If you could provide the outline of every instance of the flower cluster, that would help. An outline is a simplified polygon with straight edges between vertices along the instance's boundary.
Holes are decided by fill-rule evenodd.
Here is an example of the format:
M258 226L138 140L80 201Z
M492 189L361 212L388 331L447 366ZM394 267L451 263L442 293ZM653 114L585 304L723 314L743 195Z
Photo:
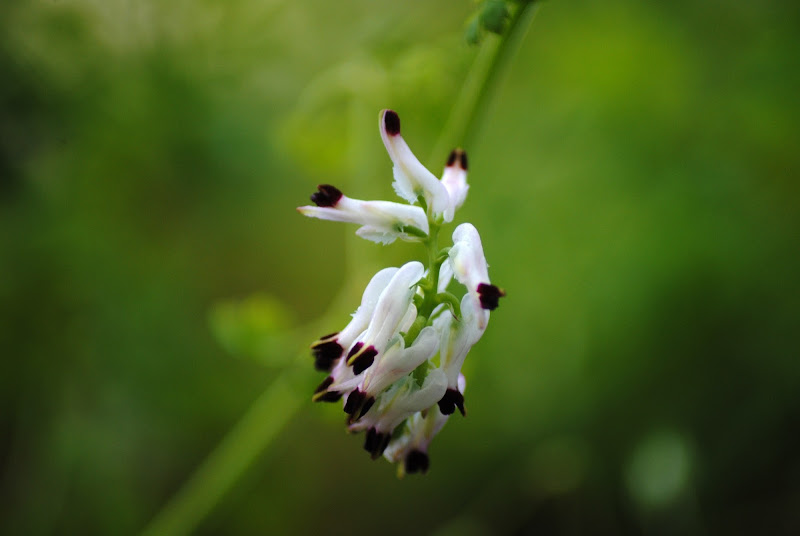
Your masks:
M385 201L364 201L348 197L332 185L320 185L311 198L316 206L298 207L298 211L309 217L359 224L356 235L385 245L397 239L422 243L428 251L428 266L414 260L400 267L384 268L374 275L364 291L361 303L344 329L321 338L311 346L316 368L329 373L313 394L313 401L342 402L350 432L365 432L364 448L376 459L382 455L390 461L399 463L399 474L428 471L428 445L456 409L465 416L464 396L465 380L460 370L471 347L480 339L503 291L491 284L479 234L473 225L465 222L454 229L452 246L439 250L437 240L441 226L452 221L456 210L463 204L468 193L466 152L456 148L450 155L440 180L420 163L401 136L399 116L392 110L383 110L380 116L380 133L394 166L394 189L408 204ZM467 289L461 300L449 291L453 278Z

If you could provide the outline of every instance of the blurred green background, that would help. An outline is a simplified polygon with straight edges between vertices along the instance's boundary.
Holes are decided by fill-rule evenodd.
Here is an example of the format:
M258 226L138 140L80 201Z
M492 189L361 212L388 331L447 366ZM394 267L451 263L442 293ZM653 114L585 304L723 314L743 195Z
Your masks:
M314 338L344 326L372 272L423 254L411 244L379 246L353 239L354 227L301 218L295 211L319 183L333 183L354 197L393 199L390 164L377 131L379 109L398 110L409 146L438 175L446 155L433 150L477 49L464 43L464 26L475 6L470 0L369 1L5 0L0 7L0 528L3 534L131 534L143 530L274 379L290 370L292 391L270 406L264 426L289 420L193 530L198 534L634 534L800 534L800 135L800 8L796 2L576 0L545 3L471 140L470 194L456 221L472 221L481 232L493 280L509 293L466 363L468 418L454 417L432 445L430 474L400 481L386 461L370 462L359 437L346 435L340 408L310 403L310 392L321 379L305 349Z

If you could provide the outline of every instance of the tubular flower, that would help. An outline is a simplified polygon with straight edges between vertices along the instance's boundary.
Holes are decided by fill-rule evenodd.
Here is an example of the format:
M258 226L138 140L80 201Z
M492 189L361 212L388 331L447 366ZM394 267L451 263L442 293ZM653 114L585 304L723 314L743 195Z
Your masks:
M499 298L505 296L505 292L496 286L491 284L488 275L488 266L484 254L480 237L477 230L472 224L465 223L458 226L453 233L453 246L449 251L450 270L456 279L466 287L469 293L475 296L477 300L473 306L487 311L479 316L479 327L484 330L488 322L488 311L497 308Z
M459 389L459 378L464 378L461 374L461 368L470 349L482 337L486 326L480 327L486 313L478 307L474 306L475 298L470 294L465 294L461 302L462 316L460 320L455 318L451 311L445 309L439 317L434 320L434 326L440 334L440 362L447 379L448 387L442 399L438 401L439 408L444 415L451 415L457 407L462 415L466 414L463 395L463 389Z
M417 472L426 473L429 467L428 448L433 438L444 426L450 416L442 413L438 407L433 407L423 414L419 412L407 419L399 436L395 432L396 437L384 452L384 457L392 463L402 463L398 469L398 473L401 477L405 474L412 474ZM465 386L465 378L461 374L458 381L458 389L463 393Z
M490 282L480 237L472 224L462 224L454 231L452 248L438 249L437 239L441 224L452 221L458 208L462 206L468 193L466 152L458 148L451 153L440 181L417 160L400 134L399 116L389 109L380 113L380 134L394 164L394 189L408 204L379 201L363 201L347 197L331 185L320 185L311 198L315 205L297 208L302 214L321 219L360 224L357 235L386 245L397 239L420 242L427 250L428 266L413 260L398 268L385 268L372 277L351 320L341 331L324 336L310 345L316 369L329 373L312 395L312 401L343 403L349 432L365 432L364 447L374 460L382 455L400 466L399 474L426 472L429 468L428 447L456 408L464 415L464 377L461 370L467 355L485 332L490 313L505 293ZM461 300L447 291L453 277L467 288ZM422 207L412 205L422 197Z
M444 221L448 223L452 221L456 210L462 206L466 198L468 192L469 186L466 181L467 171L467 157L465 152L461 149L455 149L451 153L448 159L441 181L448 193L448 204L444 212Z
M330 372L345 350L351 347L355 340L368 326L379 297L381 293L398 270L397 268L385 268L377 273L371 280L364 291L361 304L353 315L351 322L340 332L336 332L325 336L311 345L312 352L315 358L315 366L317 370Z
M316 193L310 199L318 206L304 206L297 209L301 214L319 219L352 223L361 225L356 234L361 237L378 243L389 244L398 238L408 241L415 241L427 235L429 231L428 221L423 210L417 207L386 201L364 201L347 197L340 190L330 185L319 185Z
M380 133L385 146L394 165L393 172L395 181L393 187L398 195L410 203L415 203L419 195L423 196L428 206L434 214L443 214L449 205L449 195L446 187L426 168L420 163L408 146L400 133L400 120L398 114L391 110L382 110L380 121Z
M358 431L367 430L364 448L371 454L374 459L380 456L388 445L395 428L402 422L416 413L428 409L441 398L446 389L446 378L444 372L439 368L431 370L422 384L418 385L414 377L407 377L396 383L382 395L360 419L349 426L350 431Z

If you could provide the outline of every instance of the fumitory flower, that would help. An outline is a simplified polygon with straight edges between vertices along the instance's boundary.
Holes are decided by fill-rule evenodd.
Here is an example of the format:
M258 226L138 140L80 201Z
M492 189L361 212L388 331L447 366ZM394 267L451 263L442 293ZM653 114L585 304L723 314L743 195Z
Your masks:
M451 151L440 180L418 161L400 134L400 119L395 111L385 110L380 113L379 131L393 165L394 191L409 204L386 201L364 201L348 197L332 185L322 184L310 198L315 205L297 208L302 214L321 219L360 224L357 235L386 245L398 239L419 242L427 249L428 266L413 260L400 267L380 270L370 281L350 322L340 331L327 335L310 345L317 369L329 373L313 394L313 401L342 402L350 432L365 432L364 447L374 459L383 455L390 461L401 464L401 473L426 472L429 467L428 448L433 437L440 431L456 408L465 416L463 364L470 350L480 339L504 291L491 283L478 229L467 222L458 226L452 236L453 246L439 251L437 241L441 225L451 222L468 195L466 152L460 149ZM453 278L466 289L460 299L449 290Z
M398 238L411 241L427 235L429 228L425 213L421 208L387 201L364 201L347 197L335 187L330 185L319 185L316 193L310 197L317 206L298 207L298 211L305 215L326 220L356 223L362 226L357 232L359 236L375 242L388 244Z

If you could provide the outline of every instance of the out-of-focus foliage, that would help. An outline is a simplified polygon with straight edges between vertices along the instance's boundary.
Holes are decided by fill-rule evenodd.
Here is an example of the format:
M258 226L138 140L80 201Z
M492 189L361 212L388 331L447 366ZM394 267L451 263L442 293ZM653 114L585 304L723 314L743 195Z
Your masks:
M198 528L198 534L296 534L368 530L391 534L606 533L798 533L800 377L800 135L800 7L780 0L652 3L578 0L545 3L470 148L470 194L460 216L480 228L493 279L509 293L468 361L467 419L453 418L432 449L429 475L397 481L389 464L369 461L357 438L342 434L339 410L307 404ZM0 472L0 532L7 534L120 534L137 532L151 519L273 379L317 334L301 328L327 310L342 328L372 272L421 252L411 247L344 246L354 229L305 220L294 211L321 182L367 197L391 198L391 170L377 131L379 109L398 109L410 147L438 174L446 154L429 154L476 52L462 37L475 4L467 0L190 2L180 0L37 2L9 0L0 4ZM307 393L320 380L308 356ZM345 284L344 301L330 304Z

